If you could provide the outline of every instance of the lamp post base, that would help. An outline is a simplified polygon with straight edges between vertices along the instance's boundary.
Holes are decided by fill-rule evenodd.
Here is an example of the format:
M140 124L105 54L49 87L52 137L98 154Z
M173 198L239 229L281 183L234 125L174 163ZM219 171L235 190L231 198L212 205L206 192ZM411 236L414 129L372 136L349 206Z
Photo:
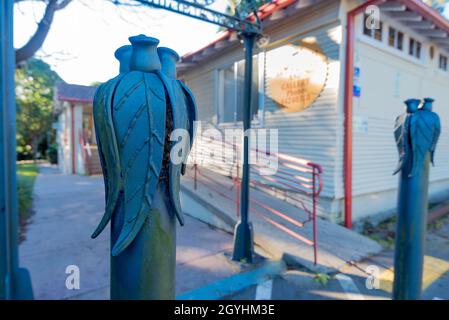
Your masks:
M24 268L19 268L17 271L15 278L14 289L14 297L13 295L14 300L33 300L34 298L32 286L32 283L30 274L28 270Z
M248 264L253 262L254 249L253 244L253 228L251 223L244 223L240 221L236 226L234 232L234 249L232 257L232 260L236 261L240 261L245 260Z

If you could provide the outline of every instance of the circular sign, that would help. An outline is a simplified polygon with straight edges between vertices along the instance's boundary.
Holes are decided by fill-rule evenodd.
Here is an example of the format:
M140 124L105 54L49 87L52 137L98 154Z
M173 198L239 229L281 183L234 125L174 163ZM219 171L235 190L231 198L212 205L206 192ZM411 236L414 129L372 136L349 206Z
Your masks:
M320 95L325 87L328 71L328 62L326 56L319 51L305 46L286 45L282 47L275 49L267 53L267 84L268 94L281 108L287 112L296 112L301 111L309 107Z

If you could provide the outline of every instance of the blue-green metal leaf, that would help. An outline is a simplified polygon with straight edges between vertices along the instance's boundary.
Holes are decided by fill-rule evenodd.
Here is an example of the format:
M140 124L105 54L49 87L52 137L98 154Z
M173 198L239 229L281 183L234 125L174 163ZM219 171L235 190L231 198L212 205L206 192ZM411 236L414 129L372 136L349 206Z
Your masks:
M433 118L432 122L434 123L434 132L432 141L432 145L430 149L431 155L431 162L434 166L434 157L436 146L440 136L441 132L441 122L439 117L438 114L434 113L435 112L430 112L431 115L429 115ZM428 112L430 111L425 111Z
M403 169L406 164L406 156L409 150L409 145L407 137L408 137L408 127L410 119L410 114L404 113L396 118L394 130L394 135L399 155L399 159L398 164L393 174L394 175Z
M169 100L169 105L171 106L173 119L173 129L188 129L187 109L186 100L182 88L177 80L168 78L167 76L162 73L158 73L163 82L168 94ZM174 209L175 213L180 224L184 226L184 219L179 196L180 188L180 176L183 163L176 164L170 161L169 170L169 189L170 199Z
M432 112L420 110L413 115L410 120L410 136L412 156L412 168L409 175L410 177L415 175L422 168L425 158L427 152L430 152L431 148L434 143L435 128L434 117L432 116Z
M100 160L102 165L105 187L106 206L104 215L98 226L92 235L92 238L96 238L104 229L110 220L115 209L119 197L120 183L120 163L118 150L112 118L111 109L114 92L117 85L123 76L118 76L103 84L97 90L94 98L93 107L93 115Z
M113 105L113 119L119 151L124 198L124 218L122 230L112 250L112 255L117 256L133 241L148 216L152 206L153 197L161 170L163 157L166 116L166 104L164 86L156 74L133 71L125 75L116 90Z
M196 104L194 96L190 89L181 81L179 79L178 82L180 85L183 91L186 101L187 106L188 124L187 122L190 139L190 147L192 147L196 133L195 130L194 122L197 121L197 115L198 113ZM181 172L184 176L186 170L186 166L184 163L182 166ZM190 152L190 149L186 154L186 160Z

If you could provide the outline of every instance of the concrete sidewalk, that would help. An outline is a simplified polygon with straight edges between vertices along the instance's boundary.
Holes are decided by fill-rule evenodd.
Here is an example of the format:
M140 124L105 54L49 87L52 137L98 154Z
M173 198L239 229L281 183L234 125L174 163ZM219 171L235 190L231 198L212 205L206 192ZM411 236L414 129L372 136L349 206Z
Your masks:
M303 266L315 272L331 273L339 270L350 262L358 261L382 251L382 247L376 242L355 232L336 224L318 218L317 224L318 244L318 265L313 265L313 248L306 240L313 240L313 224L310 222L301 227L291 221L304 221L308 218L304 211L288 203L251 187L250 198L273 208L269 209L250 203L250 218L253 224L255 242L275 259L282 258L289 264ZM188 214L224 230L232 231L237 220L235 199L236 192L231 179L201 167L201 172L198 176L198 188L194 190L194 182L191 174L184 176L182 182L182 199L185 210ZM221 192L232 198L233 202L225 198L213 189L220 188ZM211 178L219 183L211 186ZM300 237L307 239L301 242Z
M33 206L35 213L27 226L26 239L20 246L20 265L30 270L36 299L109 299L109 230L105 230L99 238L93 240L89 237L103 214L104 200L103 180L101 176L92 177L65 175L59 173L57 169L48 165L42 165L35 185ZM176 287L177 295L233 275L241 271L228 261L224 254L232 249L232 235L222 231L210 228L207 224L186 216L186 226L178 229L177 254L177 272ZM66 268L71 265L78 266L80 271L80 290L68 290L65 285L67 275Z

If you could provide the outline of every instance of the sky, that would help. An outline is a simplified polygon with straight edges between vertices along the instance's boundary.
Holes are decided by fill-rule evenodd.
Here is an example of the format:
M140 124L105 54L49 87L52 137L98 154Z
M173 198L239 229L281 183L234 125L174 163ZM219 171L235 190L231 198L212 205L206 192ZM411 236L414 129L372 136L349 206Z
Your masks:
M63 10L57 12L49 34L42 48L37 55L52 66L55 71L68 83L88 85L98 81L103 82L115 76L118 71L118 63L114 57L114 51L119 47L125 44L129 44L128 37L139 34L143 34L160 39L160 46L170 47L182 55L196 50L206 45L217 37L218 26L166 11L147 7L137 8L118 7L104 0L73 0L69 6ZM24 1L15 5L14 27L16 48L22 46L34 32L43 13L44 6L35 1ZM228 0L217 0L213 7L219 11L224 11ZM449 3L446 7L445 15L449 18Z
M196 50L206 45L217 37L218 26L194 19L178 15L164 10L160 10L147 7L137 8L117 7L104 0L74 0L69 6L63 10L57 12L48 36L42 48L37 55L52 66L55 71L68 83L88 85L98 81L103 82L113 77L117 74L119 66L114 56L114 51L119 47L129 43L128 38L134 35L143 34L160 39L160 46L170 47L182 55ZM14 28L14 39L16 48L21 47L34 32L37 26L36 22L43 14L44 6L34 1L25 1L15 5ZM218 0L214 7L222 12L226 6L226 0Z

